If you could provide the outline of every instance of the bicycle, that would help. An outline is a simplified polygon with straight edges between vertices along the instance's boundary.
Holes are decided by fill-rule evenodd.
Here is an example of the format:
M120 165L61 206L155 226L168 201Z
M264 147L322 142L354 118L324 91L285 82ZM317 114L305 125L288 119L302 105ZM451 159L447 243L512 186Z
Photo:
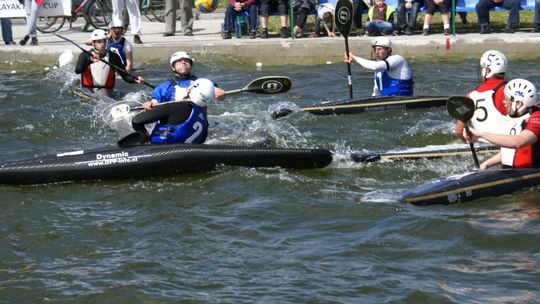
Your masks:
M73 23L77 20L80 14L85 20L86 24L90 24L95 28L106 28L111 18L111 11L112 13L111 5L105 0L84 0L74 8L70 16L44 16L38 17L37 24L37 30L43 33L51 33L56 32L62 28L66 21L69 21L71 29Z

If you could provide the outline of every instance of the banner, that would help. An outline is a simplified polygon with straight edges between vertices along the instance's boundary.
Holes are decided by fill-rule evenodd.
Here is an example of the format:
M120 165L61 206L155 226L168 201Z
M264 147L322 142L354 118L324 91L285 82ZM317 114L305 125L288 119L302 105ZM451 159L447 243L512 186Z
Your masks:
M67 16L71 15L72 0L43 0L43 3L39 10L38 16ZM23 4L22 4L17 0L0 0L0 18L22 18L26 17L26 12Z

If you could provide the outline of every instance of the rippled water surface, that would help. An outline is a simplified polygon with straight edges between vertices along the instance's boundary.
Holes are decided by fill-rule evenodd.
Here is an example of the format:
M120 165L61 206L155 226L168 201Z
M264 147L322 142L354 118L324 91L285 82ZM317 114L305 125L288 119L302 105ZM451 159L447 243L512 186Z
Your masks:
M405 190L433 179L471 170L473 164L470 157L435 160L361 164L350 161L352 151L377 151L453 143L452 122L444 108L372 113L343 116L317 116L299 112L274 121L269 113L279 107L293 108L347 97L346 67L342 63L316 66L263 67L261 72L250 66L205 60L196 63L197 74L207 76L227 90L240 88L258 76L285 75L293 79L293 88L289 93L274 96L245 93L229 96L227 100L209 105L211 124L209 143L248 144L265 140L270 146L324 148L334 151L334 161L329 167L317 170L222 168L207 173L148 179L27 186L0 186L0 240L0 303L409 303L540 303L540 198L539 188L454 206L415 207L399 201ZM0 162L109 145L131 131L128 123L104 124L100 114L106 103L88 101L70 94L78 79L69 69L42 71L23 63L4 65L0 71ZM477 58L458 61L412 61L417 94L434 95L464 94L476 85ZM539 62L510 60L510 78L524 77L540 86ZM170 77L166 61L143 65L140 72L154 85ZM354 95L369 96L372 86L371 73L353 66ZM131 98L142 99L151 92L144 86L119 83L119 88Z

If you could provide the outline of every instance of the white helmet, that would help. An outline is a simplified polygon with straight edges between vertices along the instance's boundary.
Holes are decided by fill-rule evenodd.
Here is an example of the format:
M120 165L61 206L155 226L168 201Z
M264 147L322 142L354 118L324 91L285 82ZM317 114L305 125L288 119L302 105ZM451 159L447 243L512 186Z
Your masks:
M94 41L99 40L108 39L107 33L103 30L101 29L95 29L91 34L91 40Z
M383 36L375 38L372 42L372 47L379 46L381 46L387 48L392 48L392 43L390 39L386 37Z
M191 86L191 89L189 93L189 96L192 102L197 105L202 107L206 107L207 103L208 102L214 99L215 95L215 87L212 81L204 78L199 78L195 80Z
M190 53L189 53L182 51L177 51L179 52L175 52L171 57L170 61L170 65L173 66L174 62L181 59L187 59L191 61L191 64L193 64L193 59Z
M506 73L507 67L507 60L504 54L498 51L494 50L489 50L484 53L481 58L480 62L482 77L486 79L492 77L496 74L501 74ZM487 69L489 68L489 74Z
M123 28L124 26L122 20L116 18L112 18L112 19L109 24L109 29L118 27Z
M537 106L538 104L537 96L537 92L535 86L530 81L523 79L514 79L507 83L504 89L504 95L512 101L512 109L518 113L522 112L524 109ZM517 108L515 101L519 101L523 103L521 107Z

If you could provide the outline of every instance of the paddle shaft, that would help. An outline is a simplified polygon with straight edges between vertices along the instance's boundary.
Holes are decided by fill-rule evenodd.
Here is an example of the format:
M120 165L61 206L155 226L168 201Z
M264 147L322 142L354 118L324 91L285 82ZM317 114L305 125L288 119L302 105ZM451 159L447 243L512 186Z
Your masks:
M77 43L71 40L56 33L52 33L56 36L74 45L82 51L87 54L91 56L92 56L92 53L79 46ZM138 78L133 75L129 73L124 69L115 65L111 64L111 63L106 61L101 58L99 60L104 63L108 65L114 69L118 71L126 74L130 76L135 79ZM141 83L155 90L155 86L150 84L145 81L145 82Z
M353 99L353 90L352 81L351 64L349 63L347 63L348 78L349 94L349 98ZM344 34L345 44L345 50L348 57L349 54L349 49L348 38L348 34Z
M480 166L476 151L474 147L474 145L471 141L471 143L469 143L470 148L473 158L474 161L476 166L479 168ZM466 123L465 125L465 129L468 135L471 136L471 134L469 129Z

